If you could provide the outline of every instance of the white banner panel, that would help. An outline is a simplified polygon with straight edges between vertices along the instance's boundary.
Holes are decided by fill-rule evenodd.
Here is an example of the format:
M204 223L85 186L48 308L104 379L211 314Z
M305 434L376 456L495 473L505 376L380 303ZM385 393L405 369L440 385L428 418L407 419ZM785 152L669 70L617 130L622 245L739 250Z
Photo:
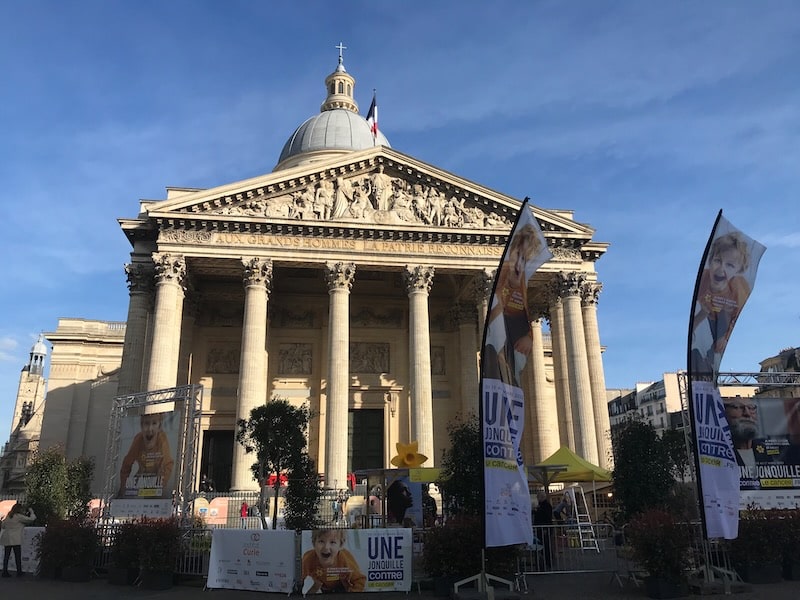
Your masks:
M528 283L538 268L553 257L526 198L523 203L499 267L486 321L481 366L481 425L484 456L485 526L485 547L492 547L516 544L532 544L531 507L527 475L521 450L526 397L520 380L532 346L527 294Z
M172 500L162 499L123 499L119 498L110 500L109 510L111 515L118 518L139 518L143 517L152 518L170 518L174 512L174 506Z
M38 569L39 562L36 551L37 545L36 537L45 531L45 527L36 527L28 526L23 529L23 538L21 546L21 553L22 571L26 573L35 573ZM9 571L16 572L15 558L12 551L9 562ZM4 554L4 546L0 545L0 555Z
M294 531L276 530L231 529L215 529L212 533L212 538L207 587L283 593L288 594L292 592L295 579L295 535Z
M333 592L373 592L410 591L412 579L412 561L413 557L411 529L405 528L389 529L322 529L302 532L301 544L302 560L302 591L304 595Z
M725 415L725 409L718 389L711 382L693 381L692 386L694 422L699 463L699 474L702 482L703 502L707 534L708 538L736 539L738 532L739 490L739 473L732 445L730 428Z

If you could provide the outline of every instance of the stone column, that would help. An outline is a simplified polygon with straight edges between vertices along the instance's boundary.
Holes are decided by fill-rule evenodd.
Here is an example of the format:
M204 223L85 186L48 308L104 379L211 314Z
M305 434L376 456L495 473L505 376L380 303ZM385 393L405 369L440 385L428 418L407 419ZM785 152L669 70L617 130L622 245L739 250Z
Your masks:
M569 371L569 380L575 442L574 451L586 460L594 464L598 464L598 455L592 396L580 299L580 289L584 281L584 275L574 272L562 272L557 277L560 286L564 315L564 330Z
M252 409L266 404L268 388L267 381L267 355L266 350L267 328L267 304L272 285L272 260L260 258L243 259L245 298L240 361L236 418L246 420L250 418ZM242 445L236 442L234 448L231 481L231 491L241 491L258 489L258 484L253 477L251 465L257 461L254 454L246 454Z
M176 385L186 272L185 258L181 255L161 253L154 253L156 292L153 333L146 390L150 391L173 387ZM153 412L164 411L167 407L162 405Z
M411 439L417 441L419 452L429 458L424 467L433 467L435 463L433 437L432 392L430 354L430 341L428 299L433 280L434 270L433 266L412 266L406 265L404 275L409 301L409 341L411 413Z
M475 310L468 306L460 305L455 308L455 319L458 326L459 336L459 350L461 385L461 412L465 415L471 413L478 414L479 402L478 346L476 340L476 317Z
M483 342L483 336L486 317L488 312L489 300L493 287L496 270L492 269L485 269L476 277L476 295L475 299L477 308L478 318L478 346L480 347Z
M595 282L586 282L581 290L582 310L590 380L592 393L595 427L597 439L599 464L602 468L613 469L613 458L611 454L610 423L602 358L597 315L597 302L603 285Z
M554 371L554 380L558 417L559 445L566 445L571 448L575 448L575 441L573 425L572 406L570 397L569 374L564 327L563 305L557 289L553 287L549 306L551 341Z
M529 434L534 439L534 461L537 463L551 455L559 449L560 443L557 402L555 396L546 393L546 378L543 335L542 330L542 321L540 317L531 322L532 350L530 357L530 366L533 409L530 413L531 417L534 421L530 423Z
M183 307L183 315L180 340L179 366L177 376L177 384L180 385L190 384L192 379L193 359L193 339L195 324L201 308L201 302L200 293L193 287L191 278L187 282Z
M152 263L130 263L124 266L129 290L129 304L117 393L119 395L133 394L142 390L145 349L145 341L149 316L152 306L154 284L153 280L154 270Z
M329 309L328 379L327 383L326 430L325 440L326 444L324 477L326 486L344 486L347 480L349 386L349 296L356 269L355 263L337 262L330 262L325 265L325 274L328 286L330 300Z

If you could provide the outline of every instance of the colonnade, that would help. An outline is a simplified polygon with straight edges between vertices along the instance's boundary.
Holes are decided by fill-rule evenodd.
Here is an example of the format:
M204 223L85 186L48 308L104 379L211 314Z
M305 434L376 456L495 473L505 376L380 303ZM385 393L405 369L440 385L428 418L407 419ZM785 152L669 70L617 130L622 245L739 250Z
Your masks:
M547 307L540 307L531 327L533 350L523 380L532 399L529 428L537 460L549 456L565 443L591 463L609 466L607 431L609 427L596 309L600 286L579 272L554 273L548 284ZM187 265L182 255L153 253L153 263L133 263L125 267L131 296L119 381L119 395L176 386ZM322 266L329 294L326 389L324 473L327 482L346 482L349 391L349 317L350 293L357 266L351 262L330 262ZM407 265L403 270L409 309L409 366L410 436L418 441L420 452L430 458L425 466L435 466L430 340L429 297L435 274L433 265ZM267 307L272 287L272 261L266 258L242 259L245 296L236 418L247 418L251 410L268 400ZM477 409L478 387L477 332L482 332L493 275L488 270L477 273L475 306L456 307L462 399L461 410L467 412ZM246 457L240 444L234 444L232 490L252 489L251 457ZM551 389L545 376L546 352L542 327L543 319L549 320L554 376Z

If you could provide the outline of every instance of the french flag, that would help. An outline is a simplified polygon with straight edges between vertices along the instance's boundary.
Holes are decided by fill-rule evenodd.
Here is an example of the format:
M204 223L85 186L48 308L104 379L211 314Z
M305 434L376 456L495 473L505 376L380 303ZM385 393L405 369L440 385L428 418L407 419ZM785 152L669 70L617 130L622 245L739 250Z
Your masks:
M376 138L378 130L378 111L376 101L376 94L374 91L372 101L369 108L366 118L366 120L369 126L373 136L373 138Z

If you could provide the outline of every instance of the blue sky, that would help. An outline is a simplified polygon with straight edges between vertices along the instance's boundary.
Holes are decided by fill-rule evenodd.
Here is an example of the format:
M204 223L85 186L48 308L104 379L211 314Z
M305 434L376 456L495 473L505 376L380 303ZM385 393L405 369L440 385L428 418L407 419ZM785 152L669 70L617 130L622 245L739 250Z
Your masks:
M139 199L163 199L165 186L210 187L271 172L284 142L298 124L317 112L325 94L323 79L337 65L336 43L345 43L345 66L356 78L356 98L365 112L374 87L378 90L381 128L395 149L517 198L528 196L540 207L574 209L575 219L595 227L595 239L612 245L596 266L604 286L598 309L607 387L629 387L684 367L690 301L700 257L719 208L733 224L767 246L753 292L727 348L722 371L757 371L759 361L800 342L799 268L800 116L800 4L792 1L564 2L272 2L251 0L91 1L9 0L0 4L0 181L6 223L0 245L3 258L0 297L0 438L8 431L20 371L39 332L55 330L59 316L124 321L128 298L123 269L131 251L115 220L136 215Z

